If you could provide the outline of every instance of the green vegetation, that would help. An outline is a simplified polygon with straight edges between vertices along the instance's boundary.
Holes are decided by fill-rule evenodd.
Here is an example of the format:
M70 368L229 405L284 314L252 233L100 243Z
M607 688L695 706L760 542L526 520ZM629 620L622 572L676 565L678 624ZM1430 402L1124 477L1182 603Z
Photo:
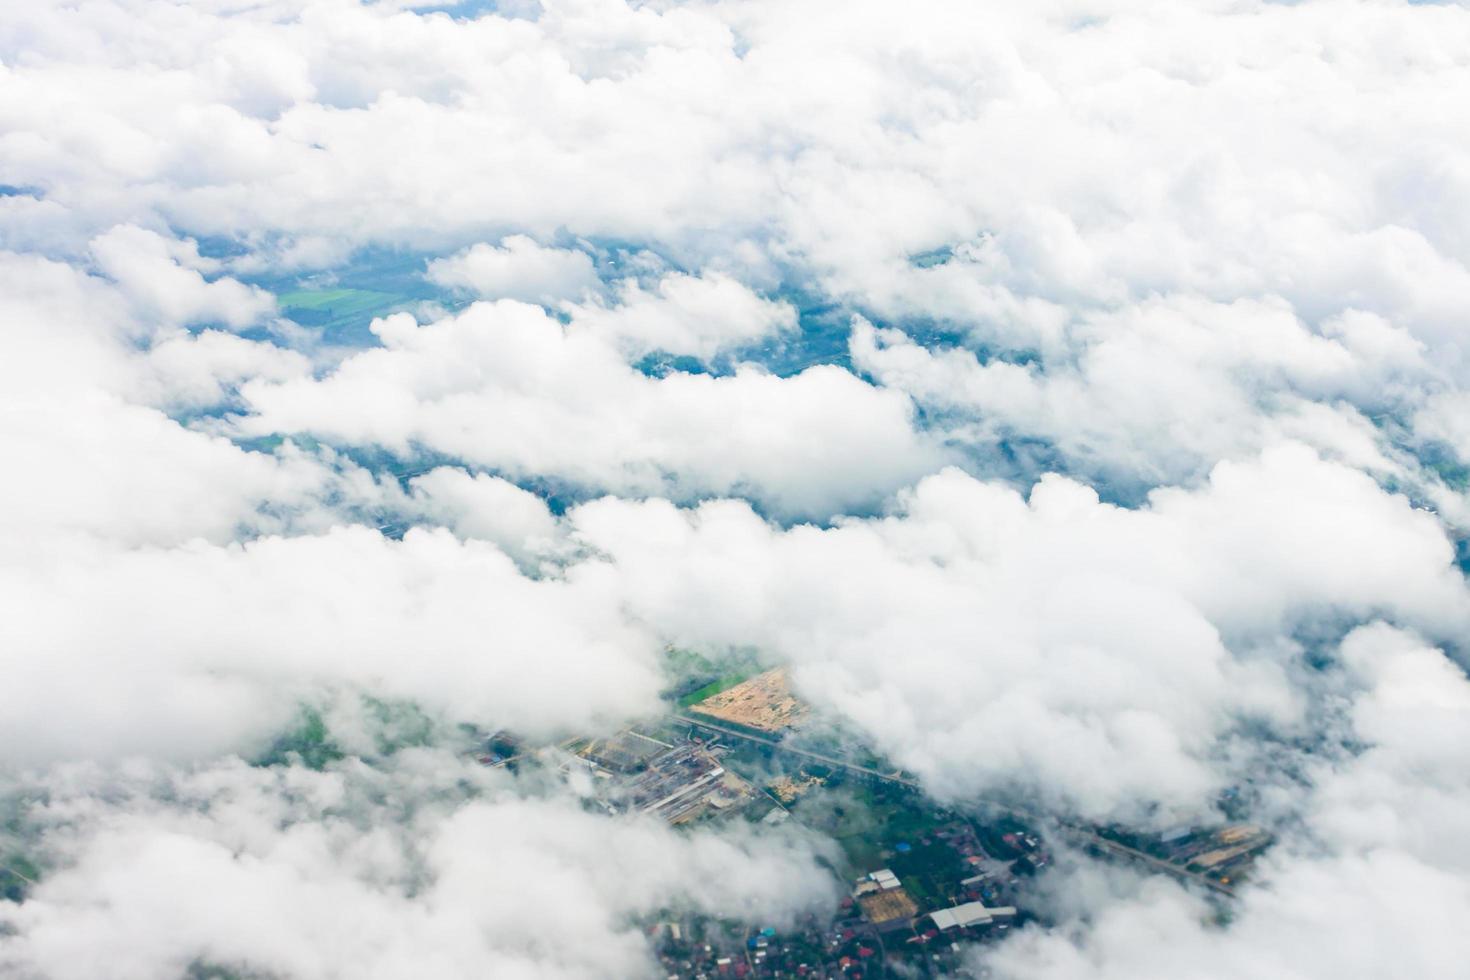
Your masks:
M0 858L0 900L18 902L23 899L29 886L40 879L41 871L35 863L22 854L13 853Z
M751 671L739 671L738 672L726 674L679 698L678 703L681 707L688 707L741 683L751 676Z
M1456 453L1447 446L1440 444L1433 444L1422 449L1419 455L1421 463L1432 471L1452 489L1462 491L1470 487L1470 468L1460 461Z
M895 854L888 864L907 889L923 906L946 905L952 898L945 884L955 878L954 869L962 862L959 853L942 841L912 842L907 852Z
M975 825L976 832L982 846L989 854L1008 861L1021 857L1024 851L1018 847L1013 846L1004 840L1004 835L1010 833L1024 833L1026 828L1013 817L1001 816L988 823Z
M395 294L362 289L339 288L335 289L312 289L298 290L280 295L277 301L283 309L325 315L335 318L362 314L375 308L391 305L400 298Z
M404 305L409 298L400 294L352 288L294 290L277 296L278 304L286 317L304 326L321 328L329 341L366 340L366 328L373 318L385 315Z
M668 685L663 696L676 702L679 707L687 707L744 681L762 669L752 651L744 651L714 659L695 651L671 647L665 652L662 666Z
M902 788L885 785L874 786L860 781L845 781L838 772L829 782L826 792L806 794L792 806L793 813L800 822L836 840L846 857L848 866L841 870L846 876L856 876L890 865L902 877L895 862L895 845L901 842L913 844L943 822L938 812ZM926 857L939 858L926 852L915 859L921 871Z
M240 968L233 968L197 960L189 966L183 976L183 980L269 980L270 975Z
M435 727L433 720L414 703L403 701L386 701L370 697L365 699L365 704L372 718L379 726L374 733L375 746L381 755L390 755L404 748L428 746L434 741Z
M266 766L288 765L294 763L316 770L324 769L328 764L344 758L344 753L329 737L325 723L319 711L309 707L302 710L299 724L292 730L277 739L267 753L256 761L255 765Z
M415 704L407 701L393 701L364 697L361 702L363 711L362 719L373 740L376 752L383 757L404 749L432 745L440 733L433 719ZM269 750L254 762L259 766L301 765L318 771L347 755L332 737L321 710L305 705L301 710L293 728L276 739Z

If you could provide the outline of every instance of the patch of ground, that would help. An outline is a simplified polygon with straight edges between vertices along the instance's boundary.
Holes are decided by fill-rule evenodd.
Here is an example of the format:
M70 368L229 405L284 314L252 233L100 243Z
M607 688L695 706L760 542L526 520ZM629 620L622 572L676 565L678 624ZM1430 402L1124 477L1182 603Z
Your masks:
M918 906L902 887L861 896L858 901L864 915L870 922L879 923L911 918L918 913Z
M799 779L784 774L769 784L770 791L784 804L790 804L810 790L823 784L823 780L818 777L809 775Z
M690 710L712 718L734 723L755 730L774 733L796 726L810 714L810 708L791 693L786 668L775 668L713 695L691 706Z

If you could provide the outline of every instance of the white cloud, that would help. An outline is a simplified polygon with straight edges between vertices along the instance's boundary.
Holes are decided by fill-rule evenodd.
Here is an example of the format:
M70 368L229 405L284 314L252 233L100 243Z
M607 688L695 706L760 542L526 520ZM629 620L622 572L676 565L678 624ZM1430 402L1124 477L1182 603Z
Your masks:
M457 18L399 2L94 0L86 5L10 4L0 28L0 444L8 475L0 484L0 770L70 758L151 756L115 770L40 769L58 863L28 903L0 907L18 931L0 938L0 969L59 976L176 974L194 957L247 958L282 975L634 975L649 965L629 922L670 896L710 910L781 908L824 887L798 854L594 819L559 802L498 798L440 806L438 777L376 784L426 809L404 833L338 816L354 776L249 771L219 759L263 744L306 699L370 694L414 701L436 716L553 732L615 721L655 706L661 645L750 647L791 663L804 694L950 797L1015 786L1071 813L1158 819L1196 814L1267 752L1259 733L1355 747L1290 756L1308 782L1264 800L1284 839L1224 927L1171 884L1083 874L1058 926L1004 944L994 966L1022 976L1450 976L1463 962L1467 883L1464 670L1426 643L1455 643L1466 628L1466 589L1446 527L1470 527L1454 466L1470 459L1463 324L1470 274L1470 128L1452 125L1469 82L1470 15L1462 4L1044 1L976 7L961 0L797 0L664 4L564 0ZM270 295L244 280L339 263L365 248L433 255L431 280L487 301L422 325L403 314L376 323L383 346L328 364L239 330L281 331ZM777 377L750 361L797 338L786 295L822 316L864 315L848 351L872 384L832 364ZM1353 633L1326 669L1306 668L1302 650L1378 616L1426 640L1379 626ZM717 373L646 376L632 364L655 351L697 358ZM613 493L561 516L514 481L578 498ZM377 450L438 467L401 487ZM500 905L483 883L497 873L534 900ZM584 942L543 931L553 907L572 915ZM941 467L962 460L978 474L1020 473L1027 491ZM248 451L225 436L333 444ZM704 892L664 861L681 862L729 887ZM358 523L430 524L393 541ZM169 783L202 812L137 788Z
M538 556L549 557L559 548L563 532L544 500L505 480L483 474L472 475L451 467L439 467L410 481L421 510L432 521L452 529L460 537L490 541L519 561L527 561Z
M803 694L862 732L942 795L963 798L1016 785L1088 815L1139 814L1149 800L1185 811L1207 806L1214 791L1232 777L1224 741L1247 718L1291 733L1299 723L1292 629L1384 613L1449 638L1465 626L1470 602L1439 524L1352 469L1323 461L1300 446L1282 446L1249 463L1218 465L1205 488L1156 490L1141 511L1107 506L1087 487L1057 476L1043 479L1027 497L951 470L923 480L888 518L843 522L831 530L771 528L737 502L710 503L692 512L606 500L579 507L571 517L579 537L610 558L634 609L677 644L706 648L754 646L793 662Z
M4 671L13 679L1 692L4 761L14 764L59 758L118 757L134 754L193 759L258 745L284 722L298 700L343 687L418 702L449 717L546 734L645 713L656 708L658 644L645 630L626 620L613 584L593 579L527 579L504 553L484 542L460 542L446 531L414 530L398 543L363 528L343 528L320 535L262 539L231 547L194 543L174 549L59 551L43 562L5 567Z
M1368 744L1362 754L1340 762L1308 762L1310 782L1293 802L1300 818L1259 871L1260 885L1247 883L1226 924L1213 925L1203 903L1164 883L1094 898L1087 922L1072 919L1055 930L1031 929L999 949L988 962L996 976L1038 978L1286 976L1304 978L1452 977L1470 953L1470 942L1456 925L1470 910L1470 856L1461 831L1470 812L1470 782L1452 746L1464 744L1470 712L1470 685L1461 669L1414 638L1378 625L1355 632L1343 645L1342 659L1357 679L1350 717L1351 735Z
M1470 393L1456 390L1444 392L1428 400L1412 420L1416 435L1423 440L1442 443L1448 446L1460 460L1470 460Z
M505 238L498 247L482 243L449 257L431 261L428 266L428 278L439 285L489 299L507 298L545 304L564 299L575 299L599 289L601 284L591 259L582 251L542 247L526 235L516 235Z
M631 280L621 282L616 305L608 307L588 305L568 308L574 327L614 340L621 348L635 355L656 350L708 360L725 350L793 331L797 324L796 312L788 305L767 300L725 274L713 273L698 277L675 273L662 277L650 292Z
M1219 301L1280 294L1312 322L1355 307L1391 318L1457 360L1458 299L1466 285L1467 139L1443 124L1466 69L1454 56L1470 27L1458 6L1335 3L1168 8L1152 4L1038 3L985 11L947 0L917 3L897 25L883 4L810 2L632 8L620 3L553 3L536 19L422 17L384 5L281 3L268 18L197 6L168 15L129 0L112 0L86 21L42 6L15 12L1 41L7 76L3 157L14 183L39 187L54 209L47 233L69 225L85 240L113 225L157 216L192 234L267 230L293 236L462 248L484 240L486 228L548 240L558 232L661 243L696 259L739 256L751 270L792 262L839 294L857 297L884 315L931 314L1021 343L1062 309L1136 301L1156 292L1197 293ZM957 259L923 271L907 264L910 253L956 245ZM39 234L32 205L16 205L15 232ZM134 30L120 42L110 26L126 18Z
M1 905L0 971L65 980L95 976L99 962L118 980L143 980L181 974L195 961L311 980L345 975L390 980L428 972L438 977L584 978L649 974L655 965L638 921L673 907L781 924L795 912L832 899L831 884L815 864L809 840L701 830L683 835L651 820L594 816L567 799L539 800L517 796L505 782L443 754L409 751L380 772L358 764L327 773L249 769L235 762L182 772L139 766L124 774L79 770L57 775L48 804L34 809L42 849L66 862L20 905Z
M274 301L270 294L227 277L207 281L203 273L217 271L218 263L201 258L193 242L179 242L135 226L118 226L92 240L89 251L102 272L115 281L144 317L155 317L170 325L216 321L235 327L245 327L274 311Z
M1285 437L1306 441L1363 468L1398 475L1400 464L1367 417L1415 404L1439 382L1411 335L1370 314L1350 312L1323 325L1322 334L1308 329L1284 304L1241 301L1226 305L1182 297L1157 298L1121 311L1087 317L1055 342L1051 352L1030 363L981 359L963 348L935 352L896 329L879 330L859 319L850 342L855 363L887 386L906 391L921 405L945 418L958 437L990 449L1003 438L1045 439L1082 472L1145 486L1197 478L1218 459L1246 457Z
M782 515L817 516L870 505L944 459L933 442L914 429L911 405L902 393L872 387L842 369L821 365L784 379L746 365L727 377L673 373L661 378L647 377L626 364L615 343L624 327L598 316L586 328L577 316L566 327L539 308L510 301L475 304L460 314L420 326L404 313L374 323L385 348L355 353L322 380L251 381L240 388L250 412L235 421L245 434L308 433L339 443L382 446L403 456L420 446L516 477L541 476L624 494L670 494L682 499L745 492Z
M129 544L174 544L197 536L225 542L243 527L279 524L259 511L267 499L284 514L313 511L337 478L317 461L287 448L274 455L244 452L226 440L183 428L154 406L192 408L218 400L244 376L287 377L304 369L301 355L213 331L192 337L135 309L117 287L64 264L0 252L0 315L6 324L5 357L0 357L0 436L12 477L0 482L0 553L46 552L78 532Z
M205 330L195 334L181 332L157 341L148 351L147 361L155 376L157 391L152 399L168 410L202 410L216 407L226 402L240 383L247 380L283 381L291 378L310 375L311 364L307 357L293 350L248 340L219 330Z

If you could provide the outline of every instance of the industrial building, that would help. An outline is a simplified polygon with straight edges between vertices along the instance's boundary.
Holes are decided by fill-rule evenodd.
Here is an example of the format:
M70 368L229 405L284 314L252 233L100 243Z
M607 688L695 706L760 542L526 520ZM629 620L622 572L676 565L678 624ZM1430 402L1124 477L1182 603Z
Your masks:
M997 920L1008 921L1016 916L1017 909L1010 906L988 908L979 902L971 902L932 912L929 916L940 931L952 929L988 925Z

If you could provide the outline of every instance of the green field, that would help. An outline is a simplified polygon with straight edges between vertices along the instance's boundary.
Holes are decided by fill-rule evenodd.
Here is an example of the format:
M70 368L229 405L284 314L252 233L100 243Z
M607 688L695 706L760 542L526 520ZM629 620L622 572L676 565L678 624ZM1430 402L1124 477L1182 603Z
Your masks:
M747 671L724 675L712 681L680 698L678 702L681 707L689 707L712 696L739 684L750 677L751 673Z
M367 326L373 318L384 315L401 306L408 298L396 293L349 288L295 290L278 295L277 300L283 314L288 318L304 326L321 328L330 343L364 339Z
M376 306L390 304L398 299L398 294L351 288L331 289L304 289L278 295L278 301L283 308L324 312L334 315L344 315L361 312Z
M894 845L903 840L917 848L921 837L944 821L930 804L901 791L856 782L830 785L826 791L805 795L791 807L795 818L804 825L836 840L843 851L847 866L842 869L844 874L854 877L889 865L902 879L906 875L920 877L929 869L924 862L930 857L927 851L909 859L904 870L900 870L900 856L894 853Z
M669 684L663 696L674 701L681 708L687 707L738 684L759 672L761 667L753 653L748 651L721 656L718 660L688 649L670 648L665 653L662 667Z

